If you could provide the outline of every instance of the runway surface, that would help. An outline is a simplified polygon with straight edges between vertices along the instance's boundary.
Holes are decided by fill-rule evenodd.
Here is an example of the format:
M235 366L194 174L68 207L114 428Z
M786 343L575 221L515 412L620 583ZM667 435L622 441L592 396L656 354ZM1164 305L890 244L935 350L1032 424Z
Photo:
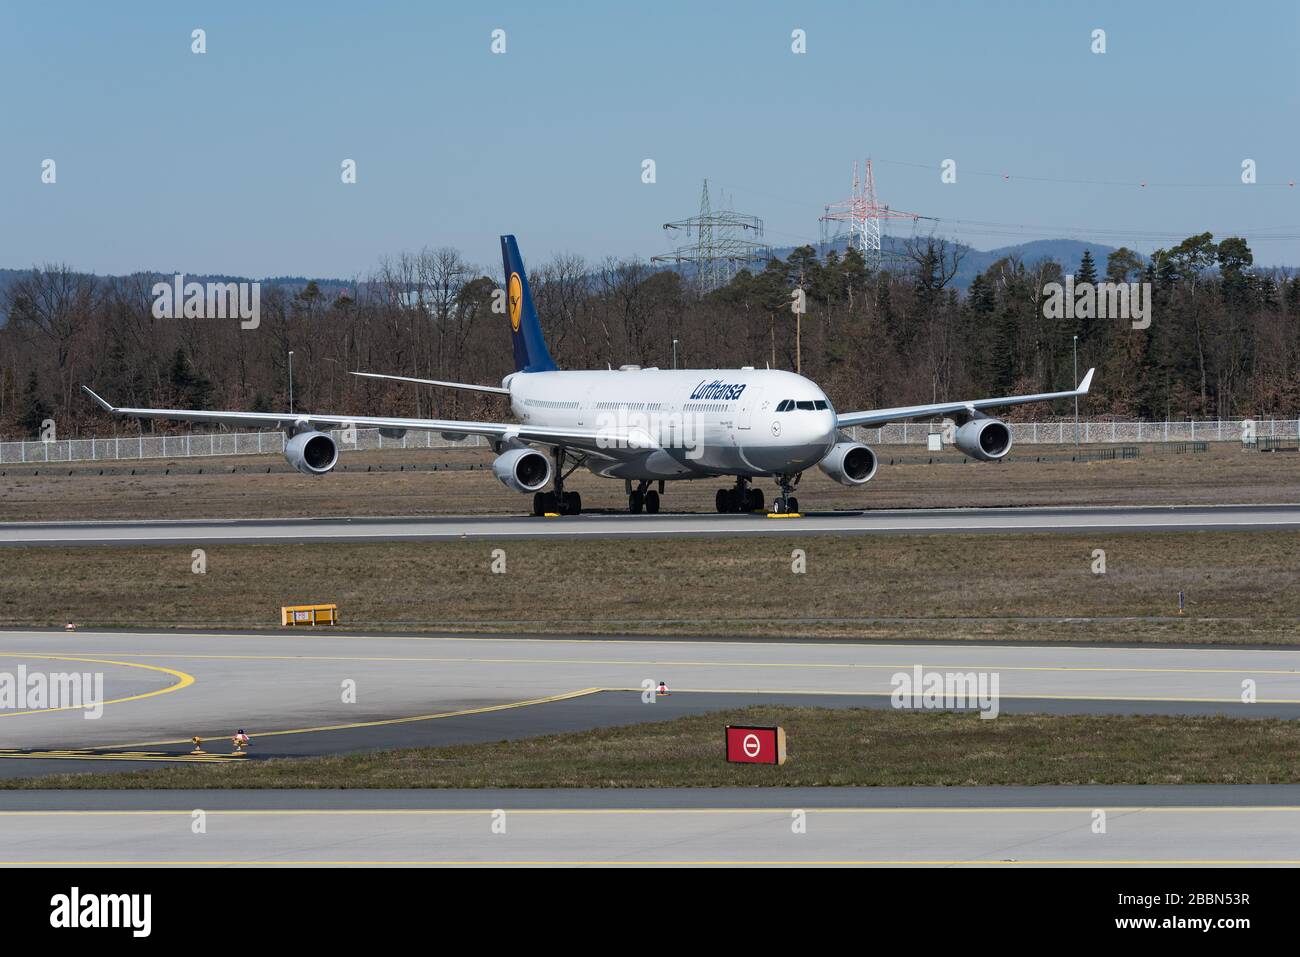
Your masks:
M0 774L28 776L53 769L111 770L115 763L186 760L227 761L230 733L242 727L254 738L254 758L475 742L656 720L755 703L889 708L894 675L914 670L997 676L1000 709L1008 712L1225 714L1243 717L1300 717L1300 650L1036 645L964 645L616 639L337 635L330 633L149 633L0 631L0 673L86 673L102 676L105 704L97 720L78 708L7 708L0 711ZM194 734L210 741L203 757L188 758ZM642 696L663 680L673 694ZM1246 682L1253 682L1256 702L1241 701Z
M644 515L587 514L560 518L481 516L477 517L297 519L20 523L0 523L0 545L105 545L345 541L352 542L457 539L498 540L550 537L573 538L608 538L838 534L894 534L1183 531L1204 530L1300 530L1300 505L932 509L810 513L797 518L760 515L672 514Z
M944 789L934 789L798 789L541 792L277 792L107 792L4 795L0 803L0 866L93 865L429 866L672 865L986 866L991 867L1122 865L1137 866L1300 865L1300 805L1295 788L1214 788L1180 797L1176 788ZM49 796L54 803L32 808L33 800Z
M96 721L77 710L0 710L0 774L22 777L54 770L100 771L196 761L211 763L389 747L483 741L651 720L751 703L888 707L891 675L920 664L925 670L997 673L1003 709L1300 716L1300 650L1010 645L960 645L343 635L324 633L223 634L0 631L0 672L82 670L104 674L107 703ZM1176 787L558 790L532 791L0 791L0 865L531 865L794 864L1011 867L1102 864L1203 866L1219 864L1300 865L1300 786ZM225 737L238 726L253 737L252 758L231 758ZM642 682L667 681L672 695L642 702ZM1242 704L1239 690L1246 679L1256 681L1260 704ZM210 739L203 757L188 756L193 733ZM355 682L356 704L343 701L344 683Z

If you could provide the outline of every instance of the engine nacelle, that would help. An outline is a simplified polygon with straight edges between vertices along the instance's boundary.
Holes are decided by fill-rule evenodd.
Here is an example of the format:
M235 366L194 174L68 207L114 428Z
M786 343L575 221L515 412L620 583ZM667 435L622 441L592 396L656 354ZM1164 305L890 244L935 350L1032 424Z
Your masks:
M338 450L336 442L330 434L318 431L304 431L297 434L287 441L284 452L287 461L302 473L312 475L325 474L334 468L338 460Z
M551 479L552 470L550 458L532 449L516 448L507 451L494 460L493 467L494 474L507 488L524 493L530 493L538 491L545 487Z
M868 447L859 443L849 442L836 443L819 464L819 468L832 479L846 486L855 486L864 484L874 477L878 466L876 454Z
M957 429L954 438L954 445L964 453L976 459L984 461L993 461L1003 458L1012 448L1012 436L1010 427L1002 421L992 418L973 419Z

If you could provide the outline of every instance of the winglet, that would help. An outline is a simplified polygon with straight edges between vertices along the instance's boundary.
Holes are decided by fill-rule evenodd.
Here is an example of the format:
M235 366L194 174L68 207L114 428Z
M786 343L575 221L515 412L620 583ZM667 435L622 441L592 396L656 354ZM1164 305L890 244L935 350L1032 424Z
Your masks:
M114 412L117 410L113 406L97 394L87 386L83 385L82 389L90 396L105 410L109 412Z
M1082 380L1075 391L1080 395L1084 395L1088 394L1095 369L1095 367L1089 369Z

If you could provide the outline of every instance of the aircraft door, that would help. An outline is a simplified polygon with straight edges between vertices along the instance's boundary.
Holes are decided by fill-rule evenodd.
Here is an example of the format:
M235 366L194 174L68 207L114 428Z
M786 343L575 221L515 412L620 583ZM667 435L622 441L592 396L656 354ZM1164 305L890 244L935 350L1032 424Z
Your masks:
M753 410L760 404L762 391L760 387L750 384L742 393L738 403L736 418L737 429L747 430L752 427Z

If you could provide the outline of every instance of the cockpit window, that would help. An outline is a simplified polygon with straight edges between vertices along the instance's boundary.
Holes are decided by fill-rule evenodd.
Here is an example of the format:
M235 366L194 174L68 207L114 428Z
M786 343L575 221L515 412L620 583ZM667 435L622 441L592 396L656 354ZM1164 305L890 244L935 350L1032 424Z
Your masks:
M798 410L805 410L810 411L815 409L815 402L810 400L801 400L796 402Z
M792 407L793 403L792 401L787 399L780 402L775 411L778 412L783 412L787 411Z
M813 403L816 410L825 410L829 409L829 403L825 400L817 400Z

